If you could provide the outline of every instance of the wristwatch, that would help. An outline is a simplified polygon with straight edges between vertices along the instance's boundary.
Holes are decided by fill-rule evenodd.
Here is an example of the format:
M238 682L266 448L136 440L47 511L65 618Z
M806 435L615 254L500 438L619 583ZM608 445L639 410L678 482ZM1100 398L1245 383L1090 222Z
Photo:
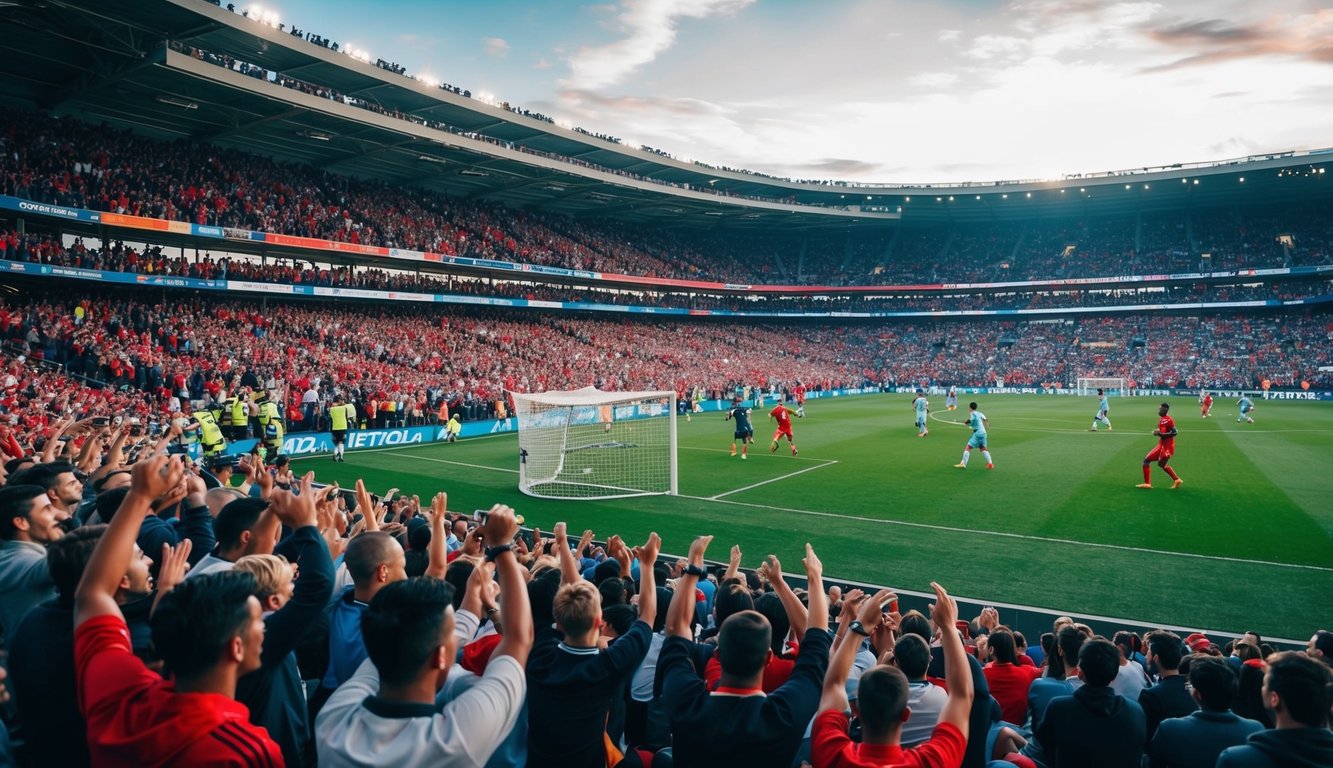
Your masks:
M685 575L700 577L704 577L707 575L707 571L700 566L690 564L685 567L682 572Z
M859 620L855 620L850 623L849 628L850 631L855 633L864 637L869 637L871 633L867 631L863 624Z
M506 552L510 552L514 549L511 544L505 544L493 547L489 547L484 550L485 562L493 562L502 554Z

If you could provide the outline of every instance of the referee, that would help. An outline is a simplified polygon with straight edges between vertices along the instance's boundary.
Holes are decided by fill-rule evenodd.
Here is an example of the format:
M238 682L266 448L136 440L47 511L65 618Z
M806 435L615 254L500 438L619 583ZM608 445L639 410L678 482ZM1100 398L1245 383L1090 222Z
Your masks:
M355 406L346 402L342 394L336 394L333 404L329 409L332 442L334 446L333 458L335 462L345 462L345 437L350 425L355 423L356 415Z

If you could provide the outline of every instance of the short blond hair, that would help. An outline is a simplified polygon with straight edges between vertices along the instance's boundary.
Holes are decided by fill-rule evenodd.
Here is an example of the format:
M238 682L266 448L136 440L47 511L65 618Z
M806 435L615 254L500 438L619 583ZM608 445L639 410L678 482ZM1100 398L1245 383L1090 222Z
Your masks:
M289 563L282 555L246 555L235 562L233 570L252 574L256 581L255 597L261 601L280 593L285 581L289 580Z
M575 583L562 585L557 592L553 604L553 617L566 635L584 635L593 628L596 620L601 614L601 602L599 590L586 580Z

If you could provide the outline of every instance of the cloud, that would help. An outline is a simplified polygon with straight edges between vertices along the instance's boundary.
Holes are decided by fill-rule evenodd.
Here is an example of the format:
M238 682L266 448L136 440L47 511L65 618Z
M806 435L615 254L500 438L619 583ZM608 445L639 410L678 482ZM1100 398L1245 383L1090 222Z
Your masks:
M958 74L947 72L924 72L908 78L908 83L913 86L930 89L943 89L958 84L960 78Z
M811 162L791 164L786 166L797 175L804 175L806 171L818 178L845 178L857 176L866 177L882 171L882 166L878 163L852 159L838 158L825 158Z
M733 13L755 2L755 0L621 0L614 22L615 29L623 35L620 39L606 45L594 47L582 46L570 59L570 76L563 85L579 89L596 89L617 83L640 67L651 62L674 44L679 20L686 18L700 19L715 15Z
M937 38L939 42L954 42L960 39L962 34L961 30L953 29L947 29L945 30L941 30Z
M551 68L551 63L545 58L540 58L537 62L533 64L533 68L539 70L547 70Z
M689 98L630 96L607 96L588 90L568 90L561 93L559 98L564 107L586 112L602 110L619 115L704 118L718 116L724 111L719 105L699 99Z
M1161 72L1237 60L1276 57L1309 61L1322 64L1333 64L1333 9L1323 9L1307 14L1275 14L1259 20L1247 22L1233 22L1220 19L1198 19L1179 21L1162 26L1146 26L1143 31L1148 39L1172 50L1187 52L1166 63L1145 68L1144 72Z
M501 38L490 37L483 39L486 54L493 58L503 58L507 56L510 49L509 43L505 40Z

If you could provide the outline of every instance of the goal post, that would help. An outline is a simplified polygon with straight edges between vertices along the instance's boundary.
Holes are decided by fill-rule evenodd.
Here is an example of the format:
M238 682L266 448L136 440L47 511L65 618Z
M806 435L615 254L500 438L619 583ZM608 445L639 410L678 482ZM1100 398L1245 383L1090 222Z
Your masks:
M1126 379L1122 377L1081 377L1077 379L1076 388L1077 394L1081 396L1096 394L1098 389L1102 389L1107 396L1126 396L1130 394L1126 388Z
M579 390L536 393L510 393L515 405L519 442L519 490L534 497L565 499L604 499L677 493L676 393L672 391L605 392L590 386Z

